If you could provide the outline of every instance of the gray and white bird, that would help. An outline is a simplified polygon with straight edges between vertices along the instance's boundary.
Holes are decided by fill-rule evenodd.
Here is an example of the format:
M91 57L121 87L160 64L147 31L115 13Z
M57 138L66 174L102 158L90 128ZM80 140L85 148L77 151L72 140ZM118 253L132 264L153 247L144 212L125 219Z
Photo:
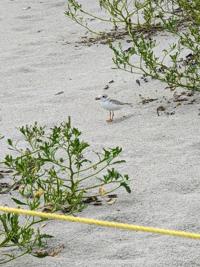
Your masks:
M119 110L126 106L132 106L132 104L130 103L126 103L113 99L109 98L108 95L101 95L97 97L96 96L95 100L100 100L100 103L103 108L109 111L109 119L105 121L110 122L112 122L114 117L114 111Z

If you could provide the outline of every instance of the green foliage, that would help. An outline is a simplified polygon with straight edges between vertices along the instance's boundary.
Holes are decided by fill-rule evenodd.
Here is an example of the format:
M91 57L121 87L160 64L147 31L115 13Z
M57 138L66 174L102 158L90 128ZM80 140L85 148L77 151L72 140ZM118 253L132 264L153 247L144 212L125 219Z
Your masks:
M18 206L25 207L32 210L39 209L50 212L54 212L59 210L63 212L74 213L80 211L85 207L86 203L90 203L90 199L99 196L104 196L122 186L129 194L131 191L129 185L129 179L128 175L123 175L113 168L114 165L126 162L117 158L123 149L117 147L109 149L103 149L102 153L93 152L97 160L93 162L87 158L89 144L81 139L81 132L76 128L72 127L70 117L68 121L49 129L40 125L36 122L30 126L26 125L19 129L23 137L23 141L21 144L10 139L7 140L10 149L13 153L6 156L3 163L13 174L14 184L11 188L18 188L17 196L11 198ZM40 227L34 228L35 224L41 223L44 219L37 220L33 217L24 217L22 223L18 215L10 214L0 215L0 250L4 249L8 247L18 248L21 253L5 253L0 260L0 265L22 256L28 253L34 256L41 257L47 256L50 254L44 250L46 246L46 240L52 236L40 233Z
M38 220L34 220L36 219L31 217L26 219L24 224L19 222L19 216L14 214L2 214L0 217L0 223L1 227L0 234L0 249L2 250L7 248L18 249L18 254L8 253L2 253L2 257L0 259L0 264L4 264L12 260L20 257L28 253L36 256L36 252L37 250L46 246L46 239L53 237L45 234L41 234L39 228L35 229L34 230L33 225L43 221L42 219Z
M23 137L23 142L21 143L8 139L7 141L12 154L6 155L3 164L13 173L14 183L11 187L19 190L12 199L17 206L21 206L31 210L39 209L50 212L58 211L73 213L81 211L90 200L110 193L121 187L130 193L129 180L128 175L121 175L113 166L126 162L123 160L116 160L122 150L118 147L107 149L103 149L102 153L94 152L96 158L93 163L87 156L89 144L81 139L81 133L77 128L72 127L70 117L67 122L62 123L58 126L48 129L35 123L29 126L24 126L19 129ZM0 265L29 253L39 257L48 255L48 252L39 249L44 249L46 245L46 239L51 238L52 236L40 233L40 228L34 228L35 224L41 223L43 219L36 220L35 218L30 216L23 218L23 223L18 215L10 214L0 215L0 249L4 249L8 247L18 248L21 253L17 254L15 253L11 254L5 253L0 260Z
M72 213L80 211L84 208L84 200L91 195L98 196L99 192L95 190L109 184L113 186L107 192L113 191L121 186L130 192L128 181L129 177L126 175L122 175L113 169L107 168L113 165L124 162L115 160L123 150L118 147L110 149L103 149L103 153L95 153L96 157L96 161L92 162L86 156L87 151L89 144L80 139L82 133L76 128L72 127L70 119L68 121L52 128L49 131L35 123L34 125L19 128L26 142L25 148L16 143L8 138L8 143L11 149L18 156L6 155L4 163L9 169L13 170L16 182L20 185L19 190L23 200L12 199L19 205L26 205L31 209L38 209L46 206L51 207L51 211L64 210ZM107 173L101 179L101 172L107 169Z
M99 4L101 8L105 12L108 20L90 13L82 6L75 11L75 1L68 1L68 5L66 15L70 18L94 33L102 35L102 32L93 31L88 23L88 18L91 17L113 26L114 36L116 36L120 29L124 29L129 37L130 48L126 49L121 43L117 45L110 42L110 47L114 53L113 61L119 69L146 75L166 83L172 88L181 87L193 90L200 90L200 80L199 76L200 70L200 37L199 33L200 23L200 0L195 0L191 1L185 0L146 0L142 1L128 0L117 1L113 0L99 0ZM174 41L165 48L162 48L161 55L156 52L155 48L161 45L155 35L158 30L174 37ZM76 5L79 5L79 1L76 1Z

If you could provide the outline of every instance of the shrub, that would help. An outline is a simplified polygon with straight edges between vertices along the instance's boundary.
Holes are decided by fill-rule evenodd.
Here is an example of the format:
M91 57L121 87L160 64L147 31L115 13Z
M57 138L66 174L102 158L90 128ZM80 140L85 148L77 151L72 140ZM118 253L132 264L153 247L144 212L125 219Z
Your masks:
M70 118L67 122L54 127L49 131L36 123L31 126L26 125L19 129L22 134L26 144L22 146L9 139L8 142L11 150L13 150L17 156L7 155L4 162L7 167L14 171L14 175L16 182L19 186L19 191L24 200L15 200L17 204L26 205L31 209L36 209L48 206L52 211L60 210L71 213L80 211L84 208L86 200L91 196L96 197L100 195L99 190L103 188L105 196L120 187L124 187L130 194L130 188L128 184L129 180L128 175L123 175L113 168L116 164L123 163L125 160L116 160L123 149L117 147L109 149L103 149L102 153L94 152L97 161L93 162L86 157L86 153L90 145L81 139L81 132L76 128L72 127ZM108 185L112 185L107 190Z
M68 121L61 124L50 129L39 125L36 121L33 125L20 127L20 131L23 137L23 141L19 143L8 138L8 143L12 154L7 155L2 163L12 172L14 181L10 188L18 191L12 199L20 207L24 206L32 210L39 209L50 212L59 211L70 213L80 212L88 203L98 200L98 196L104 197L122 186L129 194L131 191L129 185L129 176L120 174L113 166L125 162L124 160L116 160L122 150L118 147L107 149L104 148L102 152L93 152L92 157L96 156L96 160L92 161L85 156L90 154L88 150L89 144L81 139L81 133L77 128L72 127L70 117ZM29 253L39 257L50 255L44 250L46 245L46 239L53 237L52 236L40 233L40 227L36 228L35 225L41 223L44 219L39 219L29 216L22 220L19 215L11 214L0 215L0 249L8 247L20 248L21 253L17 254L10 254L6 253L4 258L0 259L0 265Z
M65 14L71 19L86 28L93 33L100 35L102 38L109 37L108 41L114 53L113 60L118 68L126 71L133 72L154 78L166 83L172 88L181 87L193 90L200 90L200 80L199 76L200 68L200 37L199 33L200 25L200 4L199 0L187 1L189 0L143 0L145 1L125 0L120 1L114 0L99 0L98 4L105 13L105 16L100 17L95 14L91 13L87 10L77 0L69 0ZM106 32L101 32L93 29L87 18L91 18L101 21L112 26L111 34ZM156 31L161 31L173 37L171 42L163 49L155 35ZM118 35L123 36L121 30L129 37L129 48L123 43L116 44L112 42ZM161 52L156 52L156 48L160 48Z

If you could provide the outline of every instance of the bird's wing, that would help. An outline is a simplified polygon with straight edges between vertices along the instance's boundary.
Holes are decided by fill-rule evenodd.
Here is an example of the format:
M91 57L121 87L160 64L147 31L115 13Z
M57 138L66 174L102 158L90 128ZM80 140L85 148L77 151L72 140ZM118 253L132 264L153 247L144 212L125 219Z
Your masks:
M117 105L133 105L130 103L126 103L113 99L109 99L110 102Z

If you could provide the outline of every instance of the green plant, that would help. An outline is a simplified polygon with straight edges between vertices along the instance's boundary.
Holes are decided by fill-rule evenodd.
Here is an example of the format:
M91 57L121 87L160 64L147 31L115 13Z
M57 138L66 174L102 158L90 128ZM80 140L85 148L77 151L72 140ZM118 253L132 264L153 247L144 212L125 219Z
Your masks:
M91 28L88 18L99 20L112 26L113 36L117 37L117 32L124 30L129 39L129 48L127 49L124 44L120 43L117 45L110 40L110 47L114 53L113 61L118 68L130 72L134 72L138 74L143 74L166 83L172 88L181 87L193 90L200 90L200 80L199 76L200 68L200 37L199 33L200 23L200 0L195 0L191 1L185 0L143 0L145 1L125 0L120 1L114 0L99 0L98 4L105 13L106 18L97 16L86 10L78 1L70 0L67 6L66 16L67 16L90 31L101 36L111 36L105 32L98 31ZM156 31L161 31L173 37L172 42L166 47L162 47L155 35ZM156 52L158 47L162 52Z
M2 163L8 170L6 171L12 171L14 182L9 190L15 189L12 199L19 207L25 206L32 210L41 208L45 211L60 211L74 213L83 209L88 202L100 195L102 196L114 191L120 187L124 187L128 193L132 192L128 184L129 180L128 175L123 175L113 168L114 165L125 162L123 160L116 160L122 150L118 147L111 149L103 149L102 153L94 152L97 161L93 162L85 156L92 156L88 150L89 144L80 139L81 133L77 128L72 127L70 117L68 121L63 123L48 130L36 122L34 125L21 127L20 131L24 139L21 143L8 139L9 148L12 152L12 154L7 155ZM35 226L45 220L27 216L24 218L14 214L2 214L0 217L0 248L4 253L2 258L0 258L0 265L18 258L28 253L34 256L41 257L49 255L56 255L61 248L48 252L46 245L47 239L53 236L41 233L40 228ZM7 248L17 249L16 251L7 253Z
M122 150L118 147L110 149L103 149L102 153L93 152L97 160L94 162L87 158L93 156L88 152L89 144L80 139L82 133L76 128L72 127L70 117L67 123L65 122L48 130L36 123L31 126L26 125L20 128L20 131L23 136L25 142L21 145L8 138L8 143L15 156L11 155L6 156L4 162L5 166L14 171L15 186L17 183L18 185L21 198L11 198L19 205L25 205L32 210L41 208L53 211L60 210L72 213L82 210L86 204L88 198L92 196L95 197L101 195L102 188L105 195L123 186L130 194L130 188L128 184L129 180L128 175L123 175L113 168L115 165L124 162L124 160L116 160Z
M36 219L32 217L26 217L23 223L20 220L20 216L13 214L2 214L0 217L0 250L4 251L0 260L0 264L4 264L8 262L23 256L28 253L38 257L37 251L42 248L46 248L46 242L47 238L51 238L53 236L45 234L41 234L39 228L33 228L34 225L44 221L43 219ZM12 247L12 251L18 249L17 251L7 253L7 249Z

